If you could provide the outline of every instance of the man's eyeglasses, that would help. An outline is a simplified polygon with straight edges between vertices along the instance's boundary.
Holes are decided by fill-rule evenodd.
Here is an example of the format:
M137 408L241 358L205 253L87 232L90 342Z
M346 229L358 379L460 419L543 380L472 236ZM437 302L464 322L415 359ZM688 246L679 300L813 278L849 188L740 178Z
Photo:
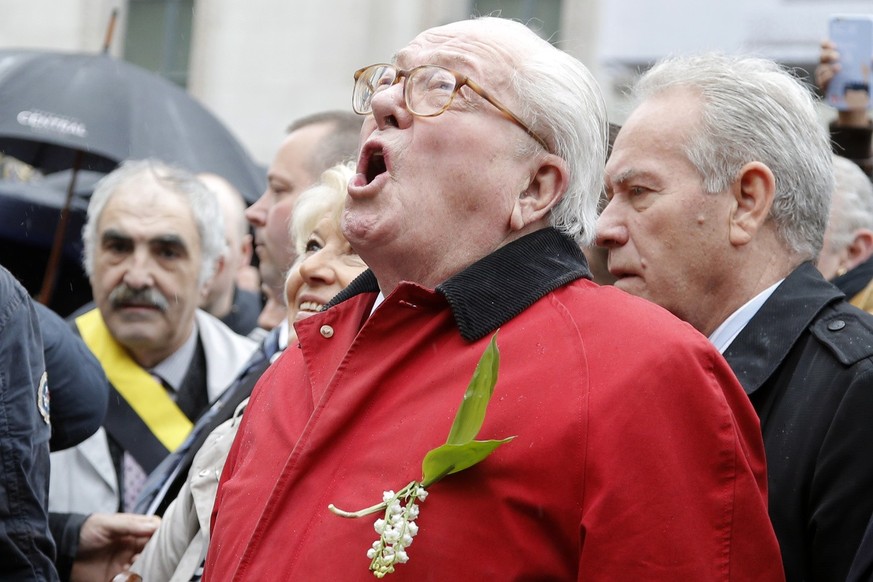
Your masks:
M432 117L440 115L449 107L458 91L465 85L493 105L540 144L546 151L550 151L546 142L524 123L521 119L469 78L449 69L435 65L423 65L405 71L390 64L374 64L358 70L354 73L353 109L359 114L366 115L372 112L372 100L375 94L394 85L405 77L406 82L403 88L404 101L407 108L412 114L421 117Z

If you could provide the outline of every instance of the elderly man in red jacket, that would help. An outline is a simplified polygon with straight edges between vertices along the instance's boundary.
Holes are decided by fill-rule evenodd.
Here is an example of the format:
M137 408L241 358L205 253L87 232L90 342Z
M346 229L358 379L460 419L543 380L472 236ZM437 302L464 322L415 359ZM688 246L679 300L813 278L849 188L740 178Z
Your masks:
M424 31L388 63L368 66L355 73L354 108L365 116L357 175L350 185L342 229L370 268L318 315L296 324L299 343L289 348L258 384L222 475L205 572L206 580L367 580L388 575L398 580L782 580L781 561L767 512L763 447L755 413L726 363L704 337L655 305L592 283L578 244L592 240L605 156L607 124L604 106L594 79L582 65L517 23L486 17ZM490 402L476 389L498 366L486 350L498 329L499 369ZM465 391L483 352L493 367Z

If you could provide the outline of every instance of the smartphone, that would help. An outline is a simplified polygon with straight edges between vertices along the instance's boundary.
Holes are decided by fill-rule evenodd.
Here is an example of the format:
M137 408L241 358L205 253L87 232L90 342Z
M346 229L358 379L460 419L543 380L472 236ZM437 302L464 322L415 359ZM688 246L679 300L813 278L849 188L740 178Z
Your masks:
M873 103L870 98L871 82L871 66L873 66L873 15L851 14L832 15L829 20L829 38L836 46L839 56L840 70L829 83L826 95L827 103L840 110L869 109Z

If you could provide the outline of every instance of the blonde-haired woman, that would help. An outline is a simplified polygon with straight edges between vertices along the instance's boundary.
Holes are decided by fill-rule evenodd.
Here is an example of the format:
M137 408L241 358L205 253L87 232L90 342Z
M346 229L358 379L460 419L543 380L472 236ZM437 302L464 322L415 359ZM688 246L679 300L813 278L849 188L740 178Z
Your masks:
M286 280L288 318L291 325L289 345L293 345L293 323L313 315L366 268L343 235L340 226L348 182L355 172L350 165L342 164L332 167L323 173L318 183L302 193L294 208L291 229L298 256ZM120 574L115 580L134 580L182 582L199 579L208 544L210 518L221 471L237 429L245 402L243 402L232 419L219 426L208 437L194 459L187 480L165 514L161 525L131 568L131 573Z
M293 331L294 323L317 313L338 293L367 268L365 263L360 259L344 236L341 229L341 219L344 207L346 186L355 172L351 165L337 165L324 172L318 184L303 193L295 206L291 227L298 258L290 270L286 282L286 298L290 327ZM296 233L310 233L306 236L296 236Z

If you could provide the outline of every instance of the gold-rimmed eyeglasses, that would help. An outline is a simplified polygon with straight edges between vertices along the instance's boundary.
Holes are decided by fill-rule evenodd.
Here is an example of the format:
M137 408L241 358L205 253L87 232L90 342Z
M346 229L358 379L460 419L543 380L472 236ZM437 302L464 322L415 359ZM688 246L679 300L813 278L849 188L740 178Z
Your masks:
M435 117L447 110L461 87L467 86L499 110L509 119L522 128L546 150L550 151L547 143L516 115L472 80L461 74L438 65L423 65L407 70L400 69L390 64L375 64L359 69L354 73L353 108L356 113L366 115L372 113L372 100L374 95L406 78L406 82L403 87L403 96L406 107L414 115L421 117Z

